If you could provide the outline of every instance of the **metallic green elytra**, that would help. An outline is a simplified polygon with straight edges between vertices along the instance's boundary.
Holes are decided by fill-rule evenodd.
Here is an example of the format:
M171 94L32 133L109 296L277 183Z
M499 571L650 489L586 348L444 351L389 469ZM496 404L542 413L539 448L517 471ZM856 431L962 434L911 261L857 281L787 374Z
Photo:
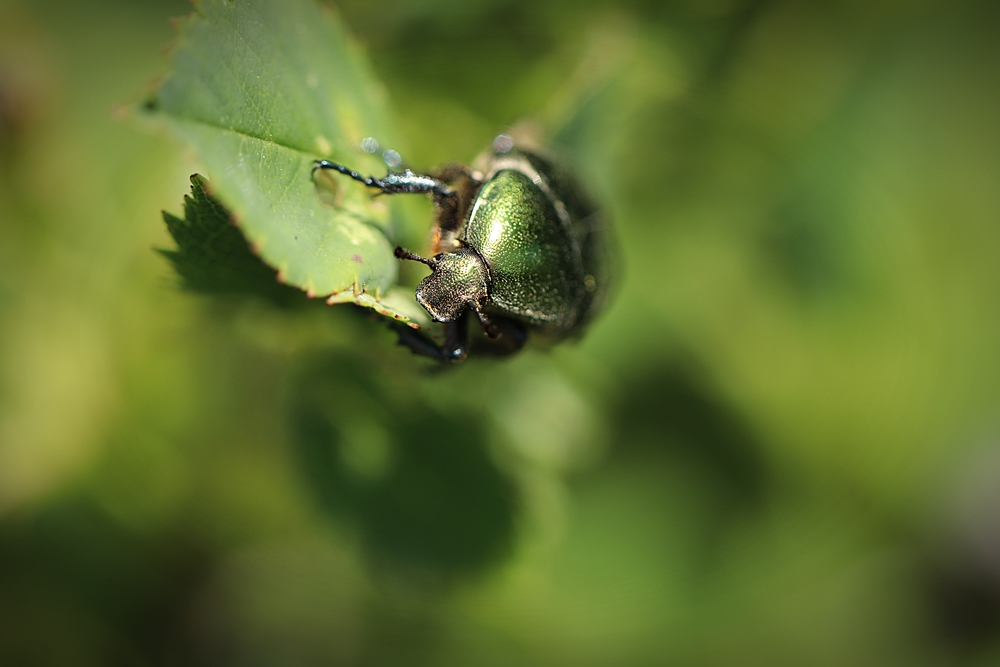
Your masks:
M431 193L437 213L431 259L427 259L397 247L395 256L427 264L433 271L416 287L416 299L436 321L446 323L445 341L440 345L413 331L400 329L400 341L415 352L443 361L464 360L469 350L468 320L475 315L487 337L473 341L472 350L495 354L509 354L524 346L529 332L551 342L580 334L603 306L609 278L607 229L599 212L586 199L572 178L552 160L538 153L514 149L509 137L502 135L494 143L494 150L480 161L481 169L451 164L432 177L411 172L389 172L384 178L364 177L338 164L318 161L315 168L334 169L386 194Z

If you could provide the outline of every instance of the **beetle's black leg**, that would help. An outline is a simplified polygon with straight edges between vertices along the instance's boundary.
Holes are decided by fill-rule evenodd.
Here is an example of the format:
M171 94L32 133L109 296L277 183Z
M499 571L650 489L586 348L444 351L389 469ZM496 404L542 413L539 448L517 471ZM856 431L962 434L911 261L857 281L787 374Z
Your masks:
M314 163L313 174L319 169L334 170L370 187L379 189L382 194L430 193L442 216L451 218L457 216L459 203L457 193L440 180L428 175L417 174L408 169L401 172L388 172L385 177L379 178L372 176L366 177L340 164L324 160L319 160Z
M462 226L462 222L469 211L474 194L481 184L473 178L468 168L460 165L451 165L443 170L440 178L428 175L417 174L408 169L401 172L389 172L383 179L372 176L366 177L340 164L324 160L319 160L314 163L313 174L319 169L327 169L336 171L362 183L369 187L376 188L383 194L423 193L431 195L437 211L438 228L446 239L441 246L437 240L434 248L449 247L453 244L453 237Z
M445 341L440 346L426 336L406 326L393 322L392 325L399 337L399 343L409 349L416 354L430 358L440 362L455 362L464 360L468 351L468 318L466 313L456 321L445 324Z
M350 177L370 187L374 187L381 188L379 181L373 177L365 177L350 169L342 165L325 160L317 160L314 164L312 171L313 178L315 178L315 172L320 169L324 169L333 170Z
M474 312L487 335L488 336L493 339L499 337L500 333L499 329L495 326L489 318L483 311L478 303L472 302L470 306Z
M440 362L448 361L441 347L426 336L407 326L394 322L389 324L395 331L399 337L398 342L415 354L433 359Z
M468 324L469 316L467 311L461 315L456 321L452 322L446 323L445 327L446 333L444 344L441 349L449 361L461 361L467 357L469 337Z
M525 328L518 322L502 317L492 317L489 322L495 328L498 334L496 338L480 338L473 341L473 351L477 354L487 354L497 356L506 356L517 352L523 348L527 342L528 334Z

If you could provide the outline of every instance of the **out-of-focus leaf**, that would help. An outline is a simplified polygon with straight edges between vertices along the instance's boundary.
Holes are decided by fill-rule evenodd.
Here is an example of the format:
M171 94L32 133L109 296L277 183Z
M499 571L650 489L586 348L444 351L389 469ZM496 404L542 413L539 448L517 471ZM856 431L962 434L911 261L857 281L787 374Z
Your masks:
M514 534L517 498L512 480L493 462L485 445L487 431L474 408L442 410L415 388L415 376L399 377L405 370L394 368L390 382L371 373L375 360L350 352L310 358L308 366L293 380L289 406L291 441L306 479L322 509L338 520L347 520L357 528L365 546L385 564L406 571L440 575L439 584L453 576L481 571L509 552Z
M371 306L396 279L397 265L392 253L390 218L385 206L373 200L363 186L342 180L332 180L334 205L323 204L309 175L315 158L333 158L364 170L379 170L378 161L356 148L365 136L391 141L382 93L362 56L350 41L335 15L310 0L247 0L239 2L199 0L194 14L180 24L178 41L171 58L171 70L162 85L144 107L145 113L165 123L172 133L193 147L207 169L214 195L225 205L257 254L281 276L282 281L321 297L350 291L352 302Z

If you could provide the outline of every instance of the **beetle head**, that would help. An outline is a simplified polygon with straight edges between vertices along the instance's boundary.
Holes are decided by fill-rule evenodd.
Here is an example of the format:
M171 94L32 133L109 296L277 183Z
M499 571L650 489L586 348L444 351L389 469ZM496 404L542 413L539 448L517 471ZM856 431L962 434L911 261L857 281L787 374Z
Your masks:
M432 269L432 273L421 281L416 289L416 299L437 322L454 322L471 303L482 303L488 295L488 273L484 261L474 249L463 247L453 252L440 254L427 262Z

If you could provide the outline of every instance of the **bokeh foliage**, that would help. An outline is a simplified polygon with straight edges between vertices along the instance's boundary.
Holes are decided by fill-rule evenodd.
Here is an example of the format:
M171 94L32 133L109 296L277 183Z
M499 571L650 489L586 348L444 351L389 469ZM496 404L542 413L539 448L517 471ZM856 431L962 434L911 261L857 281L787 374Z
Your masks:
M116 104L143 99L150 73L166 67L156 46L172 39L166 18L190 11L184 1L2 1L0 20L0 662L45 664L810 665L989 665L999 658L1000 574L997 564L998 273L1000 147L997 10L985 2L546 2L340 2L338 16L358 38L386 90L407 162L419 167L473 158L499 131L528 117L551 129L616 220L624 269L614 304L580 343L440 372L394 344L394 334L353 307L283 308L261 300L185 293L157 248L174 248L157 211L182 216L180 200L204 162L115 118ZM414 200L411 219L427 219L429 207Z

